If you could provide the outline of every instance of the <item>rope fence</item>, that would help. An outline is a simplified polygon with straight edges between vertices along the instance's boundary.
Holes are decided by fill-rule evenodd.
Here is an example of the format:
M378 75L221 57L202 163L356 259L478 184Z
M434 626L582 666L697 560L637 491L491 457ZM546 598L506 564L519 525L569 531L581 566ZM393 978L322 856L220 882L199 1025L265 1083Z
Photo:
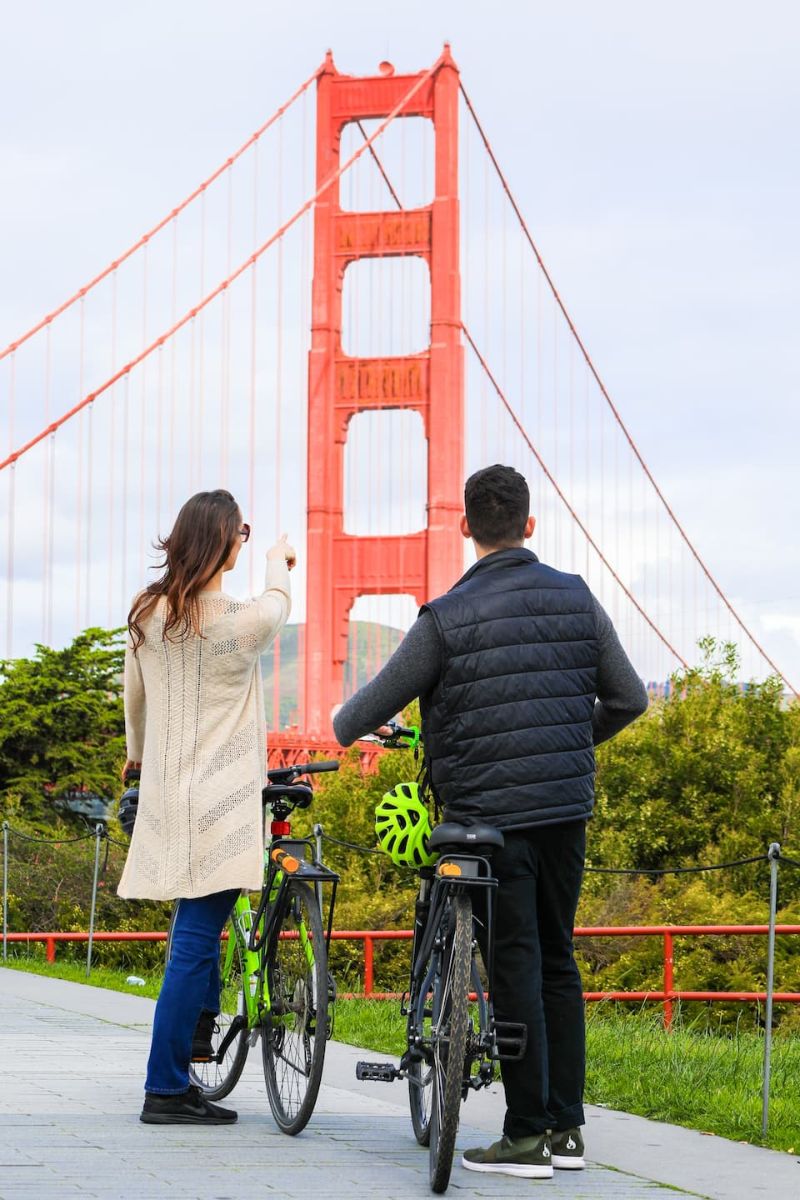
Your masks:
M775 991L775 955L777 935L800 935L800 925L777 925L779 864L800 869L800 861L782 854L779 843L771 843L767 852L721 863L655 868L619 868L587 866L585 872L611 875L656 877L732 869L767 862L770 871L769 920L767 925L639 926L618 926L575 928L575 937L660 936L663 940L663 984L660 990L629 992L585 992L585 1000L654 1001L662 1003L665 1029L671 1029L674 1001L735 1001L765 1003L762 1111L762 1137L768 1129L774 1003L800 1003L800 993ZM93 949L95 941L165 941L166 933L146 931L127 932L95 930L98 884L107 867L110 844L127 849L127 844L112 837L101 822L91 832L68 838L37 837L11 827L8 821L2 823L3 843L2 905L3 909L2 958L7 961L9 943L44 942L48 961L54 961L58 942L87 942L86 977L91 975ZM8 932L9 840L14 837L29 843L56 846L95 841L89 925L87 932ZM674 988L674 938L706 935L762 935L767 937L766 988L764 992L687 992ZM348 930L332 932L333 940L361 941L363 945L364 998L390 998L393 994L374 990L374 942L411 939L410 930ZM314 829L320 842L366 855L383 854L381 850L327 835L319 825ZM101 846L105 842L105 856L101 867Z
M2 960L7 961L7 942L15 939L8 933L8 852L9 838L14 837L29 843L56 846L73 844L91 840L95 841L89 928L86 938L87 942L86 976L90 977L95 931L98 882L107 869L110 845L113 844L127 849L126 844L112 837L104 824L98 822L93 830L75 837L54 839L34 836L12 828L8 822L4 821L2 826L3 838L3 872L2 895L3 922L2 945ZM105 841L105 853L102 866L100 865L101 845Z

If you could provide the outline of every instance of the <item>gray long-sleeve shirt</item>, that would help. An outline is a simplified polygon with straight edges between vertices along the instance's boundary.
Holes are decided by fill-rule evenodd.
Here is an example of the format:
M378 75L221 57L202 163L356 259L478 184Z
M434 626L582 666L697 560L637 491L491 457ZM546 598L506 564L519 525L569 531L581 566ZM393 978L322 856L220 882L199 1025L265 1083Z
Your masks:
M424 610L379 673L344 704L333 721L335 735L342 745L348 745L387 722L413 700L431 690L440 678L442 667L441 643L433 614ZM598 601L593 596L598 628L597 698L593 715L593 736L595 745L613 736L645 711L648 701L646 690L622 646L610 619Z

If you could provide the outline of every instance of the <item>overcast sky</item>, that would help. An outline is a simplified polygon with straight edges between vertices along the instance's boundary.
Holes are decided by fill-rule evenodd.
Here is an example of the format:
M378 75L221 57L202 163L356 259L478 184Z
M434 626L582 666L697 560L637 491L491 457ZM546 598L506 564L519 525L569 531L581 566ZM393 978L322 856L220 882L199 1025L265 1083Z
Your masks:
M366 73L387 57L402 71L430 65L447 38L564 300L657 479L728 594L756 624L786 672L800 678L800 551L797 538L800 369L797 329L800 312L800 17L793 3L548 3L357 3L347 0L281 5L174 0L123 6L92 2L2 5L4 54L0 85L0 338L4 345L101 268L231 152L311 72L331 45L339 70Z

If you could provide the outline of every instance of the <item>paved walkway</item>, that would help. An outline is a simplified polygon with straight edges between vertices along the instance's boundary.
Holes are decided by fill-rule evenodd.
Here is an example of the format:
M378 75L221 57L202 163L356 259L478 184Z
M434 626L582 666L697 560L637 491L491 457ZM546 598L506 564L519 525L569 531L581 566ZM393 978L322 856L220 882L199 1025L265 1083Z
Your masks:
M232 1098L241 1118L234 1128L148 1127L137 1121L153 1001L5 969L0 972L0 1200L57 1200L75 1195L107 1200L239 1200L318 1197L322 1200L407 1200L428 1195L427 1156L412 1138L403 1085L358 1084L353 1063L365 1053L332 1042L317 1110L305 1133L293 1140L280 1134L272 1122L264 1093L259 1052L253 1052ZM724 1141L622 1114L593 1109L586 1129L592 1161L584 1173L557 1172L552 1181L519 1180L468 1173L456 1161L449 1190L454 1197L526 1198L534 1188L562 1200L641 1200L698 1195L718 1200L745 1200L762 1195L782 1200L800 1197L800 1163L792 1157ZM483 1144L497 1134L502 1116L502 1096L495 1089L468 1099L457 1146Z

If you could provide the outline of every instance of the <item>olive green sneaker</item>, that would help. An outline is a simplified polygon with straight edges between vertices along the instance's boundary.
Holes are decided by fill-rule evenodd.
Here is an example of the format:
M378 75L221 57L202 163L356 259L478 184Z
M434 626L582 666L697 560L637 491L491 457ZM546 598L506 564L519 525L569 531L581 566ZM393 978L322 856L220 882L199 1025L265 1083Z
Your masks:
M555 1169L578 1170L585 1168L583 1139L579 1129L574 1128L564 1131L552 1131L551 1136L552 1164Z
M462 1165L469 1170L488 1173L496 1173L533 1178L552 1178L553 1170L550 1139L546 1133L538 1136L512 1140L506 1135L486 1149L478 1148L465 1151L462 1158Z

